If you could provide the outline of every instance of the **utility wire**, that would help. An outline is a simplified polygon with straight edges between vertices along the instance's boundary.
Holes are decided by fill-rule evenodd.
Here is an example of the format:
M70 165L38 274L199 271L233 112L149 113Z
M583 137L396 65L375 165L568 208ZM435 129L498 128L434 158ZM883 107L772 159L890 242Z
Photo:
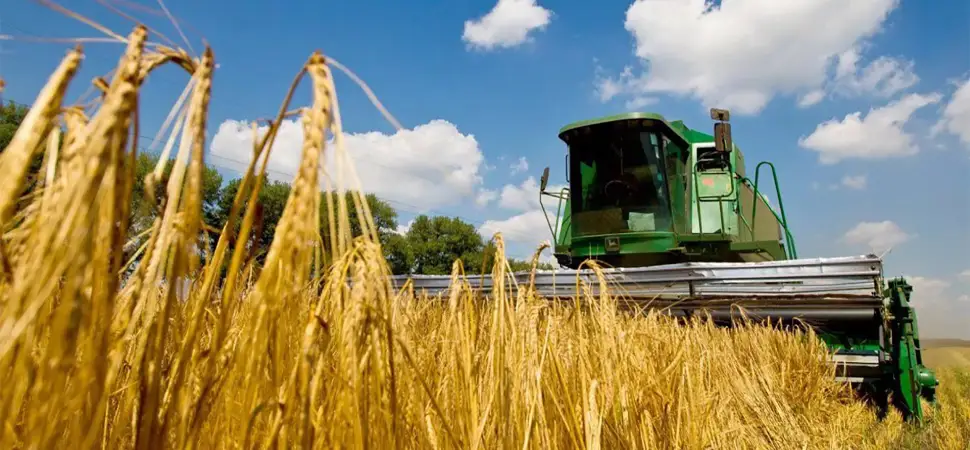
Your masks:
M424 208L399 200L386 198L379 199L395 206L397 210L404 211L416 215L425 214L448 217L456 217L479 228L488 221L477 221L459 214L450 214L434 208ZM207 158L206 165L227 170L241 174L242 169L213 161L214 158L238 164L243 168L248 167L249 163L223 155L215 154L211 152L206 152ZM529 241L533 238L520 232L516 232L509 230L502 230L504 235L525 241ZM275 169L267 168L266 172L291 180L297 176L293 173ZM391 170L394 168L370 160L368 163ZM136 137L154 143L154 138L146 135L139 135ZM148 152L144 146L138 145L139 150L147 154L158 156L158 153ZM12 100L6 102L21 106L29 107L29 105Z
M416 206L397 200L382 198L381 200L398 206L398 209L414 214L432 214L447 217L456 217L478 228L484 225L487 221L475 221L461 215L455 214L446 214L438 210L428 208L422 209ZM241 161L225 156L207 152L210 157L221 159L239 164L243 167L248 167L248 162ZM508 231L501 231L504 235L520 239L524 241L532 241L531 237L524 234ZM267 166L267 172L279 175L285 176L291 179L295 178L295 174L290 173L268 168ZM209 157L207 164L216 167L237 172L241 172L240 168L235 168L224 165L214 164ZM371 161L368 163L390 170L396 170L393 168L382 164L375 161ZM12 28L27 36L38 37L26 31L15 26ZM161 78L164 84L169 84L174 87L177 83L167 79ZM146 139L150 142L154 142L154 138L142 135L136 137L142 139ZM11 100L12 103L28 107L29 105ZM0 92L0 105L4 104L3 99L2 92ZM2 54L2 40L0 40L0 54ZM145 150L140 145L138 150ZM2 65L0 65L0 70L2 70ZM158 76L154 79L158 80ZM428 181L434 180L424 179Z
M428 212L433 214L457 217L469 223L477 223L459 215L450 215L431 209L426 209L422 210L420 207L397 200L385 199L381 199L388 202L396 204L406 207L398 209L415 214L420 214L424 212ZM211 157L233 162L238 164L243 168L248 167L249 163L225 156L213 153L211 151L206 154ZM296 174L281 171L267 167L266 171L275 175L287 177L292 180ZM241 172L240 168L237 168L211 163L212 166L237 172ZM380 163L376 161L370 161L367 163L393 171L395 168ZM15 26L13 28L26 36L35 37L39 37ZM154 143L154 138L140 134L137 138L146 140L151 143ZM11 101L14 103L28 108L30 105L19 102ZM162 80L175 86L175 83L163 78ZM477 226L482 226L484 222L477 224ZM432 180L424 178L427 182ZM145 148L139 147L140 151Z

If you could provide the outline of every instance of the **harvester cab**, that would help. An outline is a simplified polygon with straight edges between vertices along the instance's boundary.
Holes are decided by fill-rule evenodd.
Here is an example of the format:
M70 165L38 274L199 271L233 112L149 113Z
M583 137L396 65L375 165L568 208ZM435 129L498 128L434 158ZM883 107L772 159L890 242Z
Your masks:
M540 202L546 197L558 199L554 225L547 214L546 219L555 243L554 253L561 266L576 268L590 258L615 267L639 267L691 261L769 261L795 258L796 254L776 182L780 214L776 214L758 188L758 172L753 182L745 176L743 154L733 143L727 110L712 109L711 116L716 122L713 136L688 128L681 121L669 122L657 113L631 113L570 124L560 130L559 138L567 144L567 184L557 192L548 191L548 167L543 173ZM769 163L761 163L756 172L766 165L774 177L774 167Z

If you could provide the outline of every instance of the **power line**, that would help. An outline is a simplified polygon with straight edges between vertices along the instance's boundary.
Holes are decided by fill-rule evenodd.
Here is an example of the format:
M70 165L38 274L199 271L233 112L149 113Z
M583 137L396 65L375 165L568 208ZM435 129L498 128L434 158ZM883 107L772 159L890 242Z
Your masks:
M387 198L380 199L389 203L399 205L398 209L415 214L424 214L429 213L440 216L451 217L456 217L479 228L484 225L486 221L477 222L458 214L446 214L439 210L428 208L423 209L417 206L396 200ZM249 163L241 161L222 155L215 154L211 152L205 152L211 157L217 158L237 163L244 167L248 167ZM229 170L239 173L241 169L213 163L209 157L207 164L211 166ZM295 178L295 174L290 173L268 168L267 166L266 171L278 175L289 177L290 179ZM530 240L529 237L521 233L502 231L503 234L513 237L517 237L523 240ZM375 161L369 161L369 163L393 171L395 169ZM18 27L14 26L13 28L23 34L29 36L38 37ZM137 138L142 139L146 139L153 143L155 142L154 138L138 134ZM9 102L22 106L29 107L30 105L10 100ZM166 84L176 85L169 80L162 78L162 81ZM0 92L0 104L3 104L2 92ZM138 150L145 150L142 146ZM434 181L429 179L425 178L426 181Z
M449 214L433 208L423 208L398 200L386 198L379 199L398 207L396 209L417 215L425 214L448 217L456 217L479 228L483 226L487 221L477 221L459 214ZM220 159L236 163L244 168L249 166L249 162L242 161L226 156L213 153L209 150L206 164L213 167L229 170L234 172L241 173L243 169L213 162L213 158ZM523 233L502 230L504 235L526 241L532 239ZM274 169L267 167L266 171L292 180L296 175L292 173ZM135 137L154 143L156 138L139 134ZM160 156L160 153L150 152L142 145L137 148L144 153ZM8 100L9 103L26 107L31 106L14 100ZM389 170L395 170L388 166L372 161L368 162ZM427 181L433 180L423 178Z
M23 30L23 29L15 25L6 24L6 28L12 28L25 36L37 39L43 39L43 37ZM117 67L118 61L107 57L103 54L94 53L100 61L107 63L111 67ZM184 86L176 83L169 79L156 76L152 78L155 81L161 80L162 83L174 87L179 86L184 87ZM91 58L92 54L85 53L85 59ZM0 40L1 45L4 40Z

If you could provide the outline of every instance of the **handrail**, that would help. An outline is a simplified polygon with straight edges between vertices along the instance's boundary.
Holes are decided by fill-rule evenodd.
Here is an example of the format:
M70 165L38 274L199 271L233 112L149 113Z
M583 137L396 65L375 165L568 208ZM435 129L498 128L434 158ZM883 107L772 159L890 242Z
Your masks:
M752 240L754 235L753 233L753 229L751 224L749 224L742 213L740 213L741 209L741 203L739 200L738 205L739 215L738 215L741 221L742 225L744 225L747 229L750 234L751 232Z
M766 206L780 224L784 230L786 242L790 248L794 244L794 238L787 226L782 222L784 222L781 216L766 203ZM749 178L739 176L739 180L754 188L756 183ZM749 231L754 239L755 224L751 223L748 227ZM744 218L744 213L739 203L739 215L747 225L747 219ZM757 198L753 197L753 201L754 205L753 209L757 209ZM791 252L786 251L786 255L790 258L794 258Z
M758 184L761 166L768 165L771 170L779 203L780 215L769 205L765 204L783 228L785 234L786 254L789 259L797 259L797 251L794 238L788 225L776 172L772 162L764 161L756 165L756 174L754 183L746 177L738 177L742 183L746 181L749 185L753 184L754 192L752 218L749 224L742 213L740 198L737 206L743 226L746 226L751 234L751 239L755 240L756 218L756 212L758 208L759 192ZM703 216L700 206L702 202L718 202L720 215L721 235L726 234L724 219L724 212L723 205L724 199L734 194L736 189L732 180L730 193L715 196L702 196L699 192L697 161L692 171L692 182L697 200L696 208L697 218L700 233L704 233L703 222Z
M539 197L539 202L548 226L553 238L553 246L558 242L558 238L557 233L549 219L548 214L542 202L542 196L547 195L559 199L556 212L556 223L559 224L560 212L561 214L563 199L568 195L569 187L562 187L558 195L546 192L541 190Z
M793 259L797 259L797 253L793 237L788 226L781 193L776 171L774 165L768 161L762 161L756 167L756 171L754 183L754 205L752 213L752 236L754 236L754 229L757 223L755 220L756 216L759 190L758 184L760 175L760 170L762 166L767 164L770 168L776 190L776 195L778 199L781 215L779 218L777 213L768 204L768 208L780 222L785 230L786 234L786 243L788 244L789 258Z
M753 225L748 222L743 213L740 202L738 204L739 217L741 222L751 235L751 240L754 241L754 230ZM794 239L791 233L786 226L785 233L786 243L793 243ZM745 177L740 177L741 182L747 182L750 186L754 183L749 179ZM780 223L782 219L769 207L769 209ZM786 246L786 255L791 259L795 259L788 250Z
M781 216L771 208L771 206L766 204L768 209L782 226L784 230L786 243L786 254L789 259L797 259L797 253L795 250L795 245L794 238L790 230L784 222ZM746 219L744 217L743 211L740 211L739 215L748 227L748 228L753 240L755 223L748 224ZM746 182L753 187L755 183L747 177L740 177L741 181ZM754 198L755 205L753 209L757 209L757 198ZM753 221L754 216L752 218Z

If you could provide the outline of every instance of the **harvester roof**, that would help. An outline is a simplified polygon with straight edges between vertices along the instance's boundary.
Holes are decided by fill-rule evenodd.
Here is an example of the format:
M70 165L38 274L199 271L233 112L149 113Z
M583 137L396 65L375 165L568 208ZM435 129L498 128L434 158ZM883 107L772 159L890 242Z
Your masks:
M670 122L671 127L681 133L686 139L692 143L710 142L714 142L714 136L710 134L687 127L681 120Z
M682 131L686 129L681 123L680 129L674 127L661 115L656 113L642 112L631 112L574 122L565 126L560 129L558 134L559 138L564 140L565 135L570 131L590 126L607 123L641 119L652 122L654 126L658 126L672 138L681 140L683 144L687 144L689 141Z

